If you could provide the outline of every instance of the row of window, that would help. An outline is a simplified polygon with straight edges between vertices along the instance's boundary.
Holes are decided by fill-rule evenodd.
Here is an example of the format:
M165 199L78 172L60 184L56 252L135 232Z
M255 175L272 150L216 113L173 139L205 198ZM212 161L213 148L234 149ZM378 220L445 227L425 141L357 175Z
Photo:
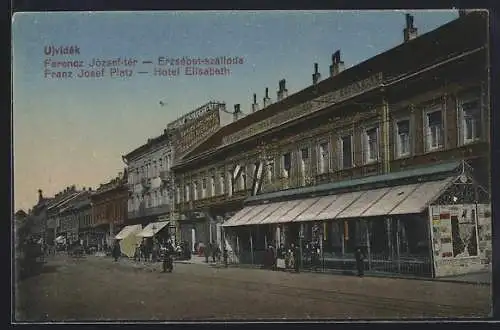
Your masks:
M140 167L135 168L135 170L130 171L128 181L129 183L136 184L140 183L142 179L155 178L159 176L161 171L170 170L172 165L172 161L171 154L169 154L158 158L154 160L150 160L146 163Z
M458 98L457 103L458 117L457 124L460 143L463 145L474 142L480 139L482 135L482 105L480 92L473 92ZM422 132L425 152L436 151L444 147L444 117L443 105L435 105L423 110L424 120ZM184 201L196 200L225 194L226 186L233 191L231 176L232 172L225 175L221 172L217 177L213 176L188 183L183 187ZM413 146L416 132L412 117L393 119L394 145L395 158L402 158L411 156L413 152ZM378 124L363 130L361 138L362 152L362 160L365 165L379 161L380 131ZM354 138L351 132L339 137L337 143L337 165L339 170L351 168L354 166ZM331 168L333 152L329 141L319 142L317 149L317 174L328 173ZM304 186L305 179L311 169L311 156L310 147L298 149L298 172ZM278 178L289 178L292 170L292 152L282 154L281 161L281 172ZM252 184L248 180L244 166L234 183L234 191L245 189ZM275 177L275 167L274 160L268 160L264 170L264 182L272 183ZM181 186L176 186L176 200L181 202ZM249 173L254 173L255 168L250 165ZM252 175L249 179L253 179Z
M128 201L128 211L131 212L138 210L142 204L147 208L156 207L164 205L168 205L170 202L168 195L167 189L160 189L146 193L144 196L138 194L131 197Z
M94 222L98 223L103 221L114 220L121 220L126 216L122 210L125 205L125 203L121 205L117 203L111 203L104 205L100 205L94 208Z

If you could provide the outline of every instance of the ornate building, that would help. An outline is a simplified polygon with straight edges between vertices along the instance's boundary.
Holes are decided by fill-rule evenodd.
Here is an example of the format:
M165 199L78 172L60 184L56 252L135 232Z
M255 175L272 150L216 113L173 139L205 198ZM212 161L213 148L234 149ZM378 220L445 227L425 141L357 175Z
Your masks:
M242 260L250 260L244 251L252 251L252 262L256 259L255 250L262 252L267 244L302 244L302 240L316 241L333 262L350 259L356 246L366 246L372 254L380 256L371 267L387 259L400 272L402 267L410 272L439 274L470 271L479 260L479 249L464 269L446 267L451 264L457 265L464 260L449 259L448 252L436 255L429 238L436 227L429 225L429 217L435 216L427 207L433 203L443 203L455 210L445 195L454 187L452 177L460 172L463 183L474 183L476 198L455 194L452 200L456 203L483 205L487 209L489 202L489 67L487 29L487 16L480 12L473 12L419 37L412 17L408 15L402 44L344 71L339 51L333 55L329 78L322 80L315 64L312 85L288 97L285 80L280 80L276 103L271 103L267 91L260 111L254 95L251 114L224 127L187 155L174 167L178 199L176 208L191 220L199 213L206 218L209 234L205 242L221 242L224 236L220 225L224 222L227 246ZM396 211L395 198L402 204L407 195L424 203ZM412 261L401 266L403 250ZM417 271L413 269L420 261L423 266ZM367 212L376 205L379 212ZM447 238L438 244L449 244Z

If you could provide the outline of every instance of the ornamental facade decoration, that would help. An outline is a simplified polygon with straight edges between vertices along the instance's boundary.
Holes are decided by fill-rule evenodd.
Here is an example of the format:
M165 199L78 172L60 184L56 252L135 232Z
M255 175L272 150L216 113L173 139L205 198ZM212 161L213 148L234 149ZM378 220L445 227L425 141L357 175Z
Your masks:
M378 73L363 80L358 81L343 88L334 91L327 94L301 104L279 113L266 119L253 124L244 129L227 136L223 138L223 145L228 145L240 141L268 130L321 110L358 95L362 94L381 86L383 81L382 73Z

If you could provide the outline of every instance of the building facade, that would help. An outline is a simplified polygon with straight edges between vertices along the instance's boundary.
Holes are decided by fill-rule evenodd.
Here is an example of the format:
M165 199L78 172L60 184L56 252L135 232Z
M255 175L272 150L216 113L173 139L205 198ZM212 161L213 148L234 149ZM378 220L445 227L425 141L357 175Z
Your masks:
M434 255L435 249L429 239L436 228L429 225L430 209L412 209L411 214L400 214L397 219L384 213L371 217L362 216L370 207L392 194L404 196L403 183L416 185L431 182L425 187L443 188L425 206L448 207L456 211L457 207L445 196L454 186L455 181L439 182L461 170L463 184L473 182L473 188L464 188L460 196L456 191L453 200L464 205L481 205L473 213L488 214L489 172L489 71L487 17L484 13L473 12L419 37L412 18L408 15L403 44L346 70L338 52L333 55L329 78L321 81L316 64L311 86L288 97L284 79L280 81L276 103L271 103L267 91L260 111L254 96L253 112L220 130L175 166L179 203L175 206L187 215L202 212L210 215L208 242L224 242L244 260L244 251L263 251L267 244L302 244L304 240L320 245L323 257L327 251L333 259L350 259L355 248L360 245L370 248L372 255L380 255L376 262L388 261L393 268L396 253L400 272L401 260L406 257L412 260L409 272L441 274L459 272L458 268L443 270L446 265L464 263L464 259L453 259L459 252ZM483 245L482 252L477 249L469 264L484 259L486 238L478 244ZM424 265L418 272L412 268L424 258ZM475 198L465 196L465 191L475 191ZM475 231L475 238L489 235ZM324 209L332 212L317 217ZM350 194L336 201L340 194Z
M129 195L127 184L127 171L119 173L117 177L104 184L101 184L90 197L92 206L92 217L90 225L91 229L87 230L89 237L88 239L96 244L99 250L102 250L105 246L110 247L114 237L126 223L127 219L127 203Z
M169 221L168 229L172 240L176 241L181 240L179 220L186 217L174 208L174 203L180 191L176 189L174 175L171 169L174 164L178 162L207 138L214 134L220 127L220 112L225 110L225 103L211 101L168 124L162 135L153 139L149 139L147 143L127 154L123 158L128 170L129 190L128 213L130 225L139 224L145 226L150 223L158 221Z

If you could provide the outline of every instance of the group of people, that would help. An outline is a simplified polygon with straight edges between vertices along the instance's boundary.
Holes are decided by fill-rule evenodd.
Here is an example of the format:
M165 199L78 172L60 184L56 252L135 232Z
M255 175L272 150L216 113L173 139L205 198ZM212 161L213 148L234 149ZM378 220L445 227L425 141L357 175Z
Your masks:
M169 251L169 253L175 253L175 248L170 240L170 239L153 237L153 239L143 239L136 248L134 256L134 261L147 261L156 262L160 260L161 256L165 251Z

